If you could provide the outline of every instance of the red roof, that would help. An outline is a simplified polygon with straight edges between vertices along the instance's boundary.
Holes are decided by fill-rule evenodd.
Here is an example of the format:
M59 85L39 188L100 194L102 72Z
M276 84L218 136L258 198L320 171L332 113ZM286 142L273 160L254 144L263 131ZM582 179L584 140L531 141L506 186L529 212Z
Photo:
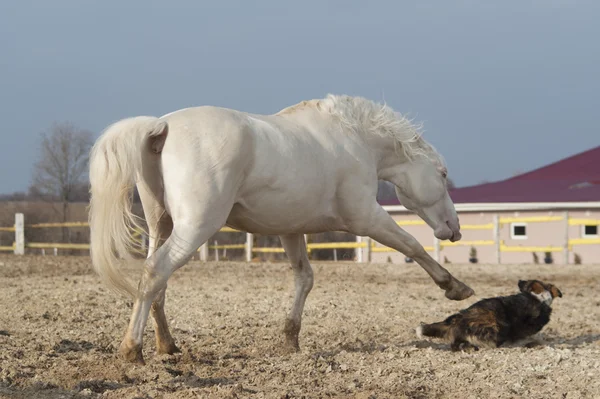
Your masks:
M579 202L600 201L600 146L537 169L502 181L454 189L449 193L454 203L496 203L519 202ZM398 200L393 203L387 203L384 205L398 205Z

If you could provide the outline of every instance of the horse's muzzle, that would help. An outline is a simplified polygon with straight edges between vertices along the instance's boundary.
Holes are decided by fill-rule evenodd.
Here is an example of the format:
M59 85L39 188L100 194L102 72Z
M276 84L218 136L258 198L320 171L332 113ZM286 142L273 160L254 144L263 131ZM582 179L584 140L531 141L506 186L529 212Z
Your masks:
M448 221L447 224L451 231L452 231L452 236L448 239L452 242L455 242L460 240L462 237L462 235L460 231L460 225L457 219L456 222L454 222Z
M453 232L452 236L449 240L452 242L454 242L459 241L462 237L462 235L460 231L457 231Z

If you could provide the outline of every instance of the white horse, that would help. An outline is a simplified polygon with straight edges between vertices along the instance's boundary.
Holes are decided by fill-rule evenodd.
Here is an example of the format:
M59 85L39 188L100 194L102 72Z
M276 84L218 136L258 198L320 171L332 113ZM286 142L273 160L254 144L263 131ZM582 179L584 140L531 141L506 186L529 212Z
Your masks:
M447 168L440 155L422 137L417 127L388 107L359 97L329 95L324 99L305 101L270 115L259 115L210 106L182 109L159 118L142 116L121 120L108 127L93 147L90 160L91 201L90 207L91 251L94 268L109 286L135 300L129 325L119 351L126 360L143 364L142 336L150 311L155 321L157 352L170 354L179 351L169 331L164 311L165 290L170 275L187 262L197 249L225 225L244 231L266 235L279 235L295 275L295 298L284 328L286 348L299 350L298 338L305 301L313 285L313 272L309 262L303 234L338 230L369 237L414 259L451 300L464 300L475 293L437 263L411 235L404 231L376 201L378 179L394 183L400 202L424 220L439 239L455 241L461 238L459 221L446 187ZM149 251L137 289L118 267L122 258L126 258L134 242L131 231L138 224L130 209L133 186L137 185L149 231Z

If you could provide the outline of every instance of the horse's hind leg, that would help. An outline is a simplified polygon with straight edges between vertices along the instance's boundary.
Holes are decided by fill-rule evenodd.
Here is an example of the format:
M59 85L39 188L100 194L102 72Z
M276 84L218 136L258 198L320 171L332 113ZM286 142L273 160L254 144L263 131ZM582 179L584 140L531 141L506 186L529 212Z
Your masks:
M150 258L172 233L173 225L172 218L167 214L163 202L159 199L163 195L160 183L152 176L146 176L146 180L138 183L138 190L144 211L148 227L149 239L148 252L147 257ZM175 344L175 342L170 332L164 310L166 285L156 297L151 307L151 312L154 322L157 354L172 354L180 351Z
M289 351L295 351L299 350L299 334L301 327L301 319L306 299L313 286L313 271L308 259L306 245L303 234L295 234L289 235L279 236L292 267L294 273L295 287L295 296L292 308L286 320L284 329L285 337L285 349Z
M167 285L165 282L165 287L159 292L152 304L150 312L154 321L156 348L157 354L173 354L181 351L177 347L169 329L164 309ZM155 252L157 246L156 244L160 245L163 240L171 234L173 226L171 218L165 212L158 225L156 240L150 240L148 258Z
M170 333L164 309L166 286L158 294L151 307L151 312L154 322L156 346L156 353L161 354L172 354L180 352L180 349L176 346L175 341Z
M220 212L216 209L211 209L212 213L210 216L192 219L202 221L197 223L191 223L174 219L174 225L172 233L163 245L158 248L154 254L146 260L128 328L119 350L122 356L128 361L144 364L142 353L142 342L143 332L147 322L151 305L166 286L167 281L173 272L185 264L193 255L197 248L215 233L225 222L228 212Z

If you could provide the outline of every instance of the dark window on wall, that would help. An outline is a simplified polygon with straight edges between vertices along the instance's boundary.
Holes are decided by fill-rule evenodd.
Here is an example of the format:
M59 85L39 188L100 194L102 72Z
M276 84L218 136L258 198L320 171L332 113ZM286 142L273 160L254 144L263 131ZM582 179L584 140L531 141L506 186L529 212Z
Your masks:
M583 227L583 235L587 237L593 236L598 236L598 225L586 225L584 226Z
M513 223L511 226L511 238L516 239L526 239L527 237L527 227L525 223Z

